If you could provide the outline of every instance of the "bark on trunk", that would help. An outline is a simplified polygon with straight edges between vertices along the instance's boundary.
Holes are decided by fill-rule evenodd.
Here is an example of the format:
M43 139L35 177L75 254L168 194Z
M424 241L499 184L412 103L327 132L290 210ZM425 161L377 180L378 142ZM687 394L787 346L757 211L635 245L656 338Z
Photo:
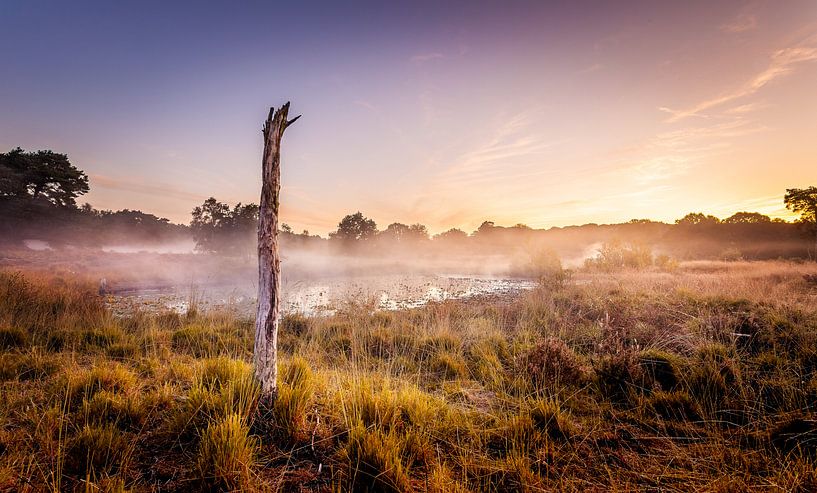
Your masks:
M269 115L263 127L264 145L262 168L262 186L260 202L258 237L258 260L259 264L258 301L255 329L254 361L255 375L261 386L261 404L269 404L275 399L277 378L277 334L279 322L280 300L280 264L278 242L278 217L280 182L280 145L284 130L298 118L287 121L289 102L277 110L270 108Z

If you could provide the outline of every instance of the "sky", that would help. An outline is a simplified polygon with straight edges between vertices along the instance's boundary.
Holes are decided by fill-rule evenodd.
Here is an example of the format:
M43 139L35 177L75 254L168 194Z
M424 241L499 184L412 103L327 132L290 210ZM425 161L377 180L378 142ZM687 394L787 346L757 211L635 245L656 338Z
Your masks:
M616 223L638 218L671 221L695 210L724 217L738 211L759 211L775 217L789 217L781 200L786 188L817 186L817 1L457 2L169 2L0 0L0 151L49 149L64 153L90 177L91 192L79 200L101 209L138 209L187 224L192 209L211 195L227 203L259 202L262 142L261 127L269 108L291 100L291 114L302 116L283 138L281 220L297 230L326 235L346 213L361 211L383 228L391 222L422 223L435 233L455 226L470 232L487 219L504 226L522 223L538 228L590 223Z

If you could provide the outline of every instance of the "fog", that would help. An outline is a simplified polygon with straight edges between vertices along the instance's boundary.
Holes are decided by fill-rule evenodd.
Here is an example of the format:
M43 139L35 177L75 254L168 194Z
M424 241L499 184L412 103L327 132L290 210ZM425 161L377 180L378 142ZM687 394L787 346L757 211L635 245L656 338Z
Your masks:
M641 268L662 262L707 259L813 258L812 243L792 224L718 224L713 227L685 226L646 222L611 225L597 225L539 230L521 227L491 227L468 236L402 241L378 237L365 241L339 241L289 233L281 234L282 286L287 311L318 312L330 305L351 301L388 309L451 298L486 295L500 296L531 287L531 281L555 265L574 270L595 267L610 267L609 262ZM113 297L158 309L187 309L191 303L241 306L243 311L250 314L256 293L257 267L252 238L243 239L230 255L196 252L194 240L178 236L162 241L121 241L90 246L87 238L64 235L58 245L33 238L14 244L0 245L0 267L84 278L94 284L105 278L106 293Z

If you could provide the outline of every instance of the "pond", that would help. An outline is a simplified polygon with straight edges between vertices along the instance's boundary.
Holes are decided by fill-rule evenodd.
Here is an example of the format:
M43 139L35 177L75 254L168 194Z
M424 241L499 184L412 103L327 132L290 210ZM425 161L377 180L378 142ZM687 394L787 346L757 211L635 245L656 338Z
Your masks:
M534 288L537 283L525 279L455 275L380 275L374 276L340 277L282 280L282 313L298 313L306 315L331 315L340 308L351 303L370 307L375 310L394 310L420 307L429 303L455 299L462 300L485 298L512 298L520 293ZM247 317L254 316L257 287L248 283L244 285L211 284L165 285L134 285L117 286L107 297L107 302L116 315L126 315L139 310L151 312L173 311L184 314L191 309L202 311L226 309Z

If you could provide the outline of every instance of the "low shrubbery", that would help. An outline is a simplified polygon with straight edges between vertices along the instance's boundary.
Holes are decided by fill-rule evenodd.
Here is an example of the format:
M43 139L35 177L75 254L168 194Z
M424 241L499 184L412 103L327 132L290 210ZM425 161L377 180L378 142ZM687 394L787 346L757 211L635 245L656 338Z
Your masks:
M519 300L494 304L445 302L414 310L372 314L369 307L351 307L329 317L286 316L282 323L278 395L271 408L260 408L251 362L252 323L223 314L145 315L116 319L95 302L77 298L70 283L54 286L48 280L0 274L0 291L11 295L0 303L0 419L0 488L12 491L62 490L266 490L419 491L659 490L762 489L774 483L784 490L809 491L815 484L817 388L817 309L803 300L811 300L808 284L786 281L790 302L666 287L667 274L652 288L650 278L630 272L614 283L543 285Z

